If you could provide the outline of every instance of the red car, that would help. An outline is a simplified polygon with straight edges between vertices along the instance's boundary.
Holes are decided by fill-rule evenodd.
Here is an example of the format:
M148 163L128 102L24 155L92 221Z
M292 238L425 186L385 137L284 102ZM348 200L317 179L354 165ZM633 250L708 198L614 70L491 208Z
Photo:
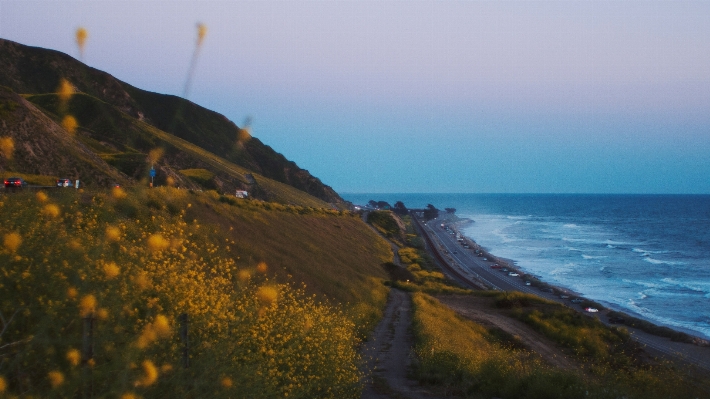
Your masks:
M11 177L9 178L4 180L5 187L8 188L23 188L27 186L27 182L23 179L19 177Z

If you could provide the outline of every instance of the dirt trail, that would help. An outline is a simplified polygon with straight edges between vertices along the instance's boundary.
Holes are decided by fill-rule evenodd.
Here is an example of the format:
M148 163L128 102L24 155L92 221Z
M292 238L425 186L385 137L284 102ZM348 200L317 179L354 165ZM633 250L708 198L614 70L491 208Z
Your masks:
M492 299L470 296L446 296L440 295L437 299L460 315L486 327L495 326L510 334L519 338L521 343L530 350L536 353L549 364L564 369L572 369L577 368L577 364L571 360L551 341L524 323L506 316L492 308Z
M414 357L413 348L413 339L409 331L412 319L412 306L409 294L397 289L391 289L383 318L379 323L368 342L364 345L362 353L367 362L367 369L372 371L368 378L362 395L362 399L407 398L416 398L428 399L433 397L420 387L417 382L408 378L407 373Z

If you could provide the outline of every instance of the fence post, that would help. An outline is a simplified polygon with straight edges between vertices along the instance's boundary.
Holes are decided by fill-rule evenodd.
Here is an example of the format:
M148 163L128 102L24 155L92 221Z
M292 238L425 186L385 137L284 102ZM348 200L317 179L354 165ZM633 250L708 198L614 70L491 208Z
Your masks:
M182 364L183 368L189 368L189 357L188 334L188 313L183 313L179 315L180 331L180 339L183 343L182 352Z
M93 314L83 318L82 345L82 358L83 372L82 370L83 378L83 398L87 399L93 396L92 364L90 366L89 361L93 359L94 355L93 337L94 319Z

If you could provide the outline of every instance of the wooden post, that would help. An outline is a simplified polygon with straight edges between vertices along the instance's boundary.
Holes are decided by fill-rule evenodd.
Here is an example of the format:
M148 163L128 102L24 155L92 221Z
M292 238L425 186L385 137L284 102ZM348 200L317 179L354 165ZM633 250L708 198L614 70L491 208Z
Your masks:
M83 398L87 399L93 396L93 386L91 365L87 364L92 360L94 356L93 338L94 320L93 314L83 318L82 348L83 382Z
M183 343L182 354L182 364L183 368L189 368L189 357L188 334L188 313L183 313L179 315L180 331L180 338Z

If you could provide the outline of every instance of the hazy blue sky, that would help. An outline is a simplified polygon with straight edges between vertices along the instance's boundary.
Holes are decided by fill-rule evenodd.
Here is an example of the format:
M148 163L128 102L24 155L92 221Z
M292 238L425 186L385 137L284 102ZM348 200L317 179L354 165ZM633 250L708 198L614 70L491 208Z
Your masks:
M0 1L0 37L26 44L54 49L79 57L73 34L81 25L90 31L83 61L140 88L181 96L196 37L196 22L204 23L209 29L198 62L188 99L222 113L240 125L247 116L253 117L253 134L341 192L710 193L710 2L588 1L387 2L91 1Z

